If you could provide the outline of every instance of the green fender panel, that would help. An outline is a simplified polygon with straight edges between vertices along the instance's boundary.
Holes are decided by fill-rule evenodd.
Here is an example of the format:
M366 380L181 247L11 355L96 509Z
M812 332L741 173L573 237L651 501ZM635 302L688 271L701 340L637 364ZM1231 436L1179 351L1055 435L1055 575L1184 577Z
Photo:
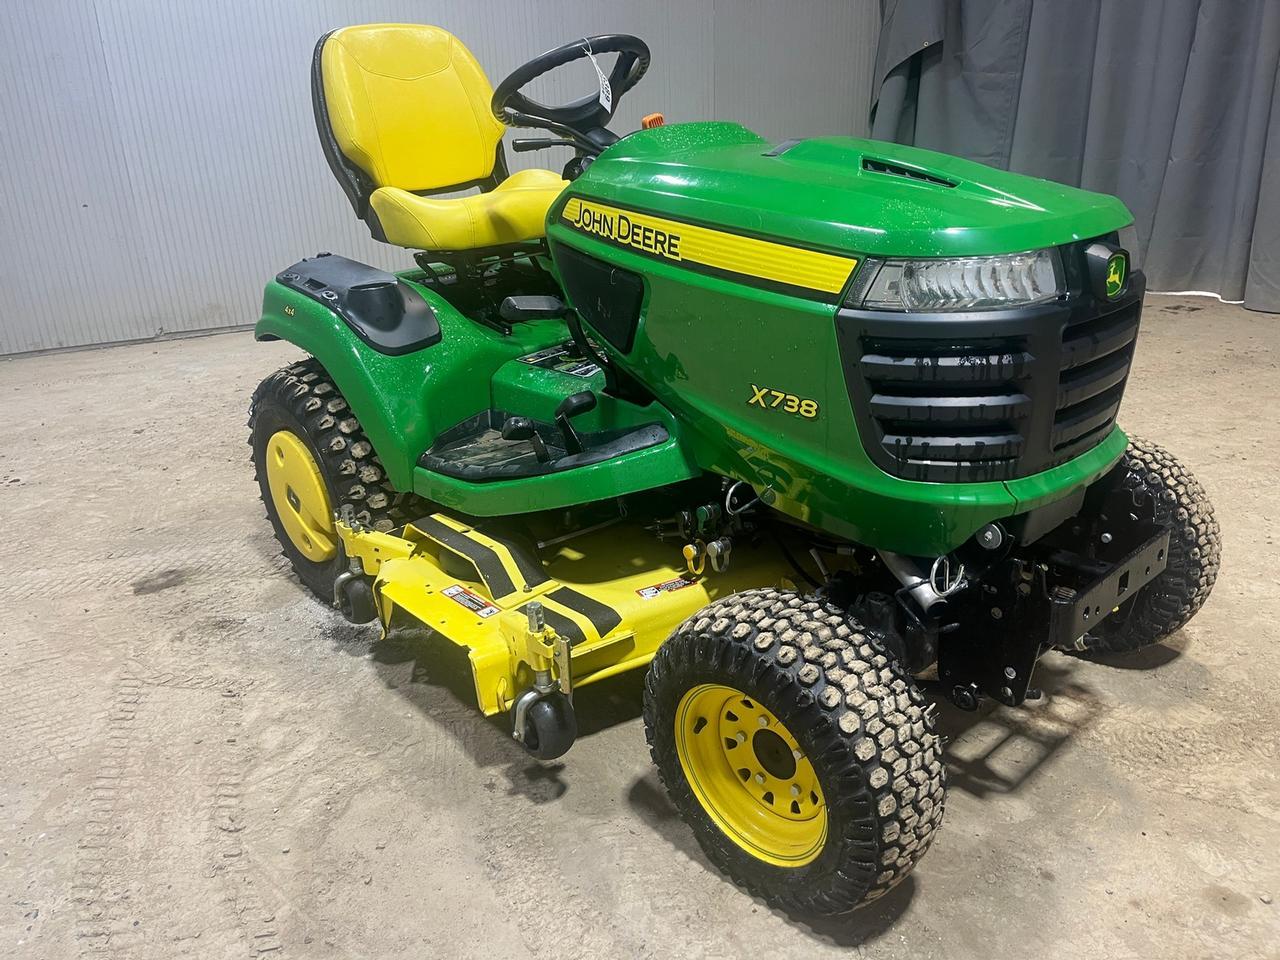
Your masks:
M272 280L265 289L262 317L254 329L257 339L282 339L297 345L320 361L349 402L397 490L412 490L414 463L438 433L489 405L491 373L504 362L559 341L564 335L562 325L552 320L522 325L509 339L467 320L432 292L415 285L436 311L442 331L441 343L399 357L381 354L361 341L339 316L310 298Z
M515 325L509 337L467 319L438 296L418 284L412 284L436 311L442 334L440 342L400 357L380 353L361 341L340 317L313 299L273 281L265 289L262 317L254 329L258 340L285 339L311 354L325 367L361 423L394 486L473 515L500 515L564 507L667 485L698 475L698 468L684 450L680 425L660 404L643 407L600 394L603 376L585 379L523 363L517 358L567 340L567 329L561 320L540 320ZM601 399L596 409L575 420L582 430L604 430L660 422L672 437L666 443L601 463L551 475L517 480L476 483L445 477L416 466L418 457L442 431L486 409L498 408L549 421L556 406L567 394L592 387Z

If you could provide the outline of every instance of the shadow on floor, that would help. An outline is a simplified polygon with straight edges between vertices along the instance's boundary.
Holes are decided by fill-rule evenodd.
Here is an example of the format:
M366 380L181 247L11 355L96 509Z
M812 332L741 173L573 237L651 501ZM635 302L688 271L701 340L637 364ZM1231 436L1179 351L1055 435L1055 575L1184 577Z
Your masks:
M1040 701L1029 701L1018 707L1008 707L986 698L977 711L962 711L945 698L937 685L925 686L925 693L937 706L937 731L944 739L949 791L961 790L975 797L1015 794L1052 761L1054 756L1097 719L1101 706L1092 688L1079 681L1084 663L1052 656L1040 660L1034 678L1044 695Z
M1043 700L1012 709L989 700L976 712L961 711L940 695L937 685L925 686L925 693L938 707L938 731L947 739L947 765L950 788L978 797L1016 793L1052 761L1057 753L1096 719L1102 707L1091 689L1075 679L1084 664L1063 658L1048 657L1039 666L1035 679L1046 695ZM847 915L830 918L816 918L789 914L764 905L816 940L844 947L860 946L890 931L910 905L918 887L910 875L882 898ZM634 783L627 797L633 810L663 841L704 868L710 882L729 882L704 856L691 830L683 823L659 781L656 770L651 769Z
M758 900L758 904L814 938L840 947L854 947L875 939L891 929L908 907L916 891L915 880L909 875L885 896L847 915L832 918L812 917L789 913ZM703 868L707 883L727 883L748 897L707 859L689 827L685 824L668 798L655 768L651 768L636 780L627 794L630 807L664 842Z
M560 761L544 762L530 757L511 737L510 719L506 713L487 718L477 710L472 674L466 650L420 626L395 626L385 639L377 641L375 628L353 627L339 622L331 635L337 649L352 656L369 656L383 682L409 702L441 732L450 736L478 767L500 771L509 795L520 795L538 804L556 801L566 793L569 784L560 776L565 766ZM593 683L574 692L579 741L641 716L644 671L635 671Z
M504 780L506 792L542 804L558 801L568 791L563 762L542 763L528 756L512 739L506 714L484 719L475 708L475 695L466 651L420 627L396 627L385 640L372 642L373 632L344 626L334 631L335 646L351 655L369 655L382 679L445 733L451 735L478 766L500 773L485 789L496 790ZM1088 665L1072 657L1046 655L1037 667L1036 680L1045 698L1013 709L988 700L974 713L953 707L936 685L924 685L926 695L937 705L938 731L946 738L949 787L979 798L1016 793L1048 765L1071 740L1097 719L1103 706L1081 677ZM848 915L835 918L794 917L761 903L816 940L848 948L869 942L890 931L908 907L917 888L910 875L884 897ZM678 816L652 767L634 781L627 799L636 816L667 844L704 868L709 882L730 883L704 856L692 832ZM574 694L582 739L641 716L644 671L634 671L581 688ZM1114 664L1131 669L1155 668L1175 660L1185 648L1185 640L1176 640L1174 647L1156 647Z

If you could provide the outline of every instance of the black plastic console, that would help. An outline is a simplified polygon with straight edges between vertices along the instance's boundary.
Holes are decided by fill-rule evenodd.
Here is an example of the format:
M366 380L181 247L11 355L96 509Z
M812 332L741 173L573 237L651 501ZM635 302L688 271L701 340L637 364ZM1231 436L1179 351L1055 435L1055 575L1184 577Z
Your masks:
M338 255L323 253L296 263L278 275L277 281L317 301L341 317L360 339L374 349L387 355L402 355L434 345L441 340L441 329L433 309L417 291L391 273Z

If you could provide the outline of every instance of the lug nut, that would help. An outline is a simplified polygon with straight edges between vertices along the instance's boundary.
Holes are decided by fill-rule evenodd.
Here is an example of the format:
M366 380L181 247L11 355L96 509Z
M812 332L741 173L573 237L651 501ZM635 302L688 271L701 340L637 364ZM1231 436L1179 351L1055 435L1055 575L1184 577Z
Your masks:
M757 784L762 784L766 781L763 773L756 773L754 779Z
M745 732L739 731L735 736L736 741L740 744L744 743L746 739Z
M758 724L761 728L768 726L768 721L766 717L762 716L758 718Z

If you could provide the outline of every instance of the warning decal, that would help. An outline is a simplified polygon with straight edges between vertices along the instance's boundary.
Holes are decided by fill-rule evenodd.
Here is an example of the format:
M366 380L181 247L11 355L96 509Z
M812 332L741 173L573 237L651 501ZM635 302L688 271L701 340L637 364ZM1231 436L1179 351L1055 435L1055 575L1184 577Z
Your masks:
M474 612L480 617L485 618L492 616L500 612L500 609L477 594L465 588L458 583L441 590L442 594Z
M664 582L638 589L636 593L644 599L652 599L664 593L682 589L693 585L697 581L680 577L678 577Z
M520 357L521 362L581 378L588 378L599 372L599 366L592 361L578 355L578 349L571 339L560 345L548 348ZM591 341L592 349L598 349L598 345Z

